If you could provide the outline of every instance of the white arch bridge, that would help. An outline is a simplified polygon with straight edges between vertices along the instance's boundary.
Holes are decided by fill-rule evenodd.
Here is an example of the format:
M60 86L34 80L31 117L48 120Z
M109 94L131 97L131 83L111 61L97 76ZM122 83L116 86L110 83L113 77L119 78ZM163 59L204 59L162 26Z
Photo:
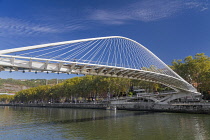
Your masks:
M171 69L155 55L145 47L137 42L128 38L123 37L119 36L112 36L106 37L93 38L61 42L30 46L11 49L3 50L0 51L0 71L14 71L45 72L82 74L96 75L116 77L123 77L133 79L137 79L152 82L159 83L167 86L175 90L177 92L172 94L168 95L161 99L153 98L154 102L165 103L178 98L185 97L191 95L199 95L196 89L177 74Z

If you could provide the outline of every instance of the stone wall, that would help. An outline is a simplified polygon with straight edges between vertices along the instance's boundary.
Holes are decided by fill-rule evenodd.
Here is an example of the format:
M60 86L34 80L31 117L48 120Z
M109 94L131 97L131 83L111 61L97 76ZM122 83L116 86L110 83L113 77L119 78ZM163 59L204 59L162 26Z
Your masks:
M176 104L178 105L163 104L145 103L136 103L134 104L120 104L116 105L118 109L133 110L150 111L167 112L174 112L191 113L197 113L206 114L210 114L210 104Z
M109 106L117 106L115 107L119 110L127 110L146 111L167 112L174 112L189 113L193 113L210 114L210 104L181 104L177 105L163 104L165 105L151 103L143 102L139 103L133 103L115 104L91 104L77 103L79 104L62 103L36 104L0 104L0 106L11 106L30 107L42 107L61 108L74 108L93 109L105 109Z

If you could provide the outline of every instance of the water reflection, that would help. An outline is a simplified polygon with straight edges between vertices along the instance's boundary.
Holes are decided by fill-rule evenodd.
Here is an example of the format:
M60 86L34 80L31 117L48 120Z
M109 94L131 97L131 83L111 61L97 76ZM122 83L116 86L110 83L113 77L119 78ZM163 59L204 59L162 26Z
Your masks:
M123 111L118 110L116 111L83 109L75 109L53 108L38 108L4 107L0 107L0 132L1 138L8 139L18 138L19 139L81 139L153 139L183 139L187 140L200 139L208 139L210 135L210 119L208 115L190 114L162 113Z

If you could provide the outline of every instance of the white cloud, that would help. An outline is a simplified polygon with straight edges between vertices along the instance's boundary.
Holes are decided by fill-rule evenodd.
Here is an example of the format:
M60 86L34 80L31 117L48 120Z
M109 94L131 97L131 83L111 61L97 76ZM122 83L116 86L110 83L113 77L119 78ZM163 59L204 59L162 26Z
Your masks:
M124 20L127 20L133 18L131 17L126 14L119 13L115 12L111 12L104 10L97 10L93 12L95 13L91 15L91 19L95 19L98 20L103 21L108 24L124 24Z
M44 22L46 23L40 23L36 24L31 21L25 21L20 19L14 18L4 17L0 17L0 36L17 35L38 35L46 33L62 33L64 32L77 30L81 28L82 28L82 26L77 24L67 24L69 25L61 24L57 24L53 22L51 23Z
M100 21L106 24L122 24L126 23L131 20L134 20L147 22L159 20L164 18L168 18L175 15L180 13L186 10L193 9L195 9L199 11L203 11L208 9L208 6L207 1L191 0L187 0L183 1L179 0L147 0L135 3L134 3L125 7L119 8L115 10L110 10L102 9L93 11L90 16L90 19Z
M88 17L88 20L84 18L78 18L77 16L73 15L70 9L47 9L45 14L40 13L33 15L32 20L29 19L25 20L16 18L4 17L0 17L0 36L17 35L24 36L35 35L39 35L48 33L63 33L81 30L82 29L86 29L94 24L95 26L95 21L100 21L105 24L111 24L118 25L125 24L132 20L139 21L147 22L159 20L164 18L168 18L181 13L186 10L193 9L200 11L204 11L208 9L207 0L172 0L144 0L139 2L130 4L130 5L119 8L112 10L103 9L93 10ZM87 13L84 14L87 15Z

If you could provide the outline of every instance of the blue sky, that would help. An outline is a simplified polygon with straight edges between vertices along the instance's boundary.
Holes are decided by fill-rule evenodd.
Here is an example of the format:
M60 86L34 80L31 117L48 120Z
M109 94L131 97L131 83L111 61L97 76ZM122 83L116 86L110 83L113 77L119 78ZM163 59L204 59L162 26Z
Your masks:
M135 40L145 46L166 63L170 65L173 59L181 59L197 53L204 53L210 57L210 4L209 0L126 0L0 0L0 50L39 44L87 38L107 36L124 36ZM47 74L21 73L17 73L0 72L0 78L14 78L19 79L32 78L69 78L76 75L69 76L62 74Z

